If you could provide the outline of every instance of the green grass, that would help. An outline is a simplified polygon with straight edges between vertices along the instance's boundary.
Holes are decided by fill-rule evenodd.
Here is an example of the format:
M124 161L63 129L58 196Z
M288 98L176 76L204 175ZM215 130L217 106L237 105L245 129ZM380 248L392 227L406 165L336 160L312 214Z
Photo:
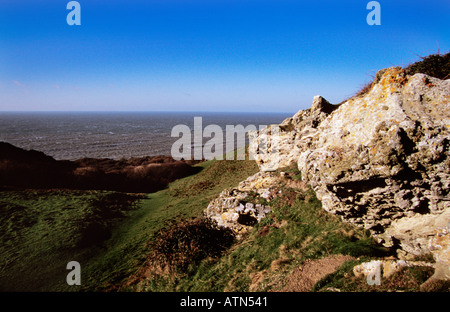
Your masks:
M216 196L226 187L231 187L258 171L256 164L252 161L209 161L196 165L203 169L200 173L174 182L166 189L155 193L143 195L130 195L116 192L94 191L44 190L9 191L0 191L0 290L13 291L84 291L113 289L138 268L146 258L148 246L156 233L165 226L174 222L200 216L212 198ZM67 263L74 260L81 264L82 287L66 285Z
M210 257L203 260L197 265L176 274L170 274L140 281L139 286L129 290L162 291L247 291L252 290L267 291L281 287L283 278L306 259L317 258L333 254L346 254L354 256L369 255L373 256L386 254L386 250L379 248L367 232L363 230L356 230L348 224L344 224L339 218L325 212L311 190L307 191L288 189L282 189L286 197L282 196L271 202L274 211L254 227L244 240L235 245L221 257ZM258 274L264 277L262 282L252 289L253 277ZM297 200L292 204L287 204L286 199L291 197L290 192L297 192ZM274 265L281 266L276 270L271 270Z
M108 248L94 259L89 266L90 275L86 289L104 290L113 289L126 277L135 272L144 262L149 251L149 247L160 230L171 224L202 216L203 211L212 199L218 195L225 187L231 187L258 171L256 164L250 161L217 161L213 160L198 164L203 169L198 174L181 179L170 184L167 189L154 193L148 194L146 198L140 201L140 208L133 213L116 231L108 244ZM114 266L114 271L109 270Z
M112 230L120 221L128 215L138 197L119 193L95 191L71 191L55 190L51 191L33 190L26 191L4 191L0 193L0 290L41 291L51 291L68 290L65 278L67 273L66 266L68 262L74 260L83 263L94 253L104 248L103 242L110 237Z
M117 192L52 190L0 191L0 290L45 291L252 291L281 290L289 274L306 260L320 258L335 254L344 254L360 258L345 263L337 272L328 276L315 285L314 291L326 291L331 288L352 291L371 291L363 281L349 276L354 265L362 261L387 256L389 251L378 246L368 232L344 223L336 216L325 212L312 190L302 190L280 185L281 195L270 202L273 211L252 229L242 240L208 253L205 237L213 233L199 218L211 200L220 194L223 189L234 186L259 170L253 161L214 161L199 163L200 173L172 182L167 189L151 194L126 194ZM158 246L164 251L168 246L159 238L180 240L186 244L191 240L185 236L193 235L193 245L200 253L176 244L171 263L183 263L173 269L146 279L141 273L152 259L153 247ZM383 289L417 290L420 283L429 276L430 272L408 272L399 277L403 284L387 283ZM66 286L66 264L73 260L80 262L82 286ZM286 179L299 180L300 175L296 166L279 169L278 173L285 172Z

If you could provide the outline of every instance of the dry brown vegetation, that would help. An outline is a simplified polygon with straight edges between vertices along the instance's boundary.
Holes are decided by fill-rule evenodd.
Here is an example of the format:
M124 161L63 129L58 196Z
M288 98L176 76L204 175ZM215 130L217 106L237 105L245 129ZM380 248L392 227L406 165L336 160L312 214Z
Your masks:
M178 161L168 156L162 156L135 158L118 160L108 159L93 159L89 158L72 161L58 161L40 152L23 150L7 143L0 142L0 187L7 188L62 188L86 190L109 190L138 193L145 192L153 192L164 188L172 181L198 172L198 168L191 166L192 162L186 161Z

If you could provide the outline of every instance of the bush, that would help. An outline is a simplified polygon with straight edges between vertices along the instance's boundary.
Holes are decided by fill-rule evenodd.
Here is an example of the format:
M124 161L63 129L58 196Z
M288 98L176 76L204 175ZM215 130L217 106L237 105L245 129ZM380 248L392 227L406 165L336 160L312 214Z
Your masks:
M234 234L230 229L219 227L213 220L206 218L197 218L186 221L183 221L160 231L152 247L152 254L149 259L163 267L168 266L171 271L186 271L189 265L198 263L201 260L210 257L217 257L234 243Z
M419 57L423 60L412 64L405 68L406 73L409 75L413 75L417 73L421 73L437 78L446 80L450 78L450 53L442 55L443 54L434 54L424 57Z

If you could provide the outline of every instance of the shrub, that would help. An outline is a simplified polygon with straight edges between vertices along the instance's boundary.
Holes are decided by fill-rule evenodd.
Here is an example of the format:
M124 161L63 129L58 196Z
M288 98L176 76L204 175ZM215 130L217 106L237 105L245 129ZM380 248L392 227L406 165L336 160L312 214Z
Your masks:
M168 266L171 271L185 271L189 265L198 263L201 260L210 257L217 257L234 243L234 233L229 229L218 227L214 221L208 218L196 218L190 220L184 221L161 230L151 248L152 252L150 259L154 264L158 264L163 267Z
M445 55L439 54L434 54L424 57L420 57L421 61L412 64L405 68L406 74L413 75L417 73L421 73L437 78L446 80L450 78L450 53L443 54Z

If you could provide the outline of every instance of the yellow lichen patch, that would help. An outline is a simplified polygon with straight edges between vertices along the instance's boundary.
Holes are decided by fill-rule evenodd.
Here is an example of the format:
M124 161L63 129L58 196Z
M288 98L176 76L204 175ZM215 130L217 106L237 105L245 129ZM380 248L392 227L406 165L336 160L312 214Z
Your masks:
M407 83L407 80L405 72L401 67L393 67L395 68L391 68L387 69L379 83L382 87L383 93L387 92L389 89L390 93L396 92L397 88L396 89L395 84L398 84L403 85Z

